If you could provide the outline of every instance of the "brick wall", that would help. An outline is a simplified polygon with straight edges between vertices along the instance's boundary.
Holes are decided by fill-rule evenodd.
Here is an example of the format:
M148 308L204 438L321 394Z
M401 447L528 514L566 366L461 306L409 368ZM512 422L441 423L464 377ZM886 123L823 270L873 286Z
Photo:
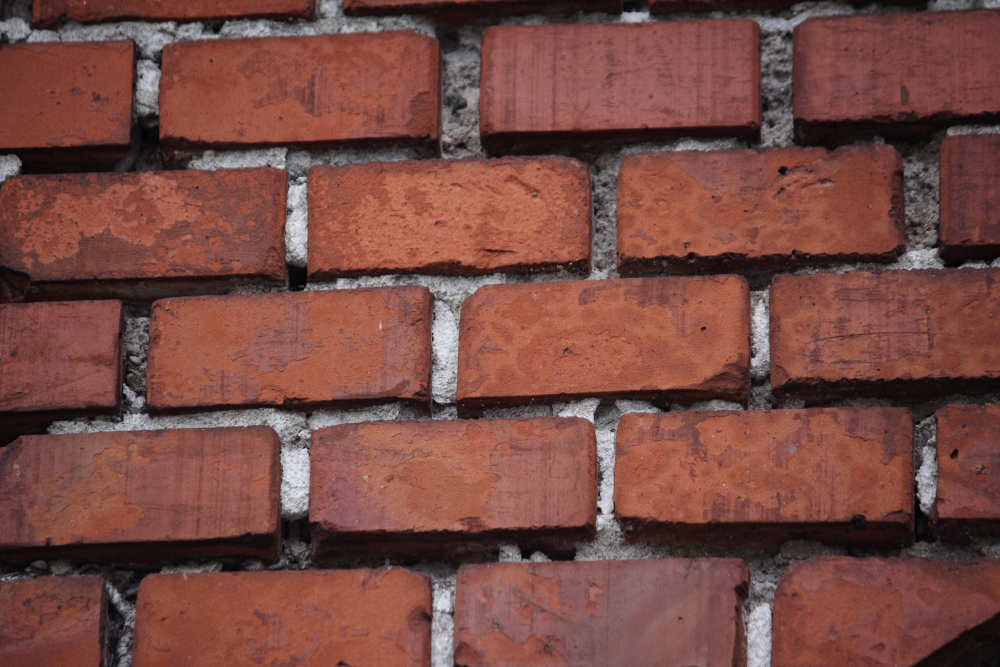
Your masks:
M994 665L1000 654L1000 172L1000 12L994 0L933 0L928 6L693 0L172 0L9 0L0 3L0 665L104 667L188 665L774 665Z

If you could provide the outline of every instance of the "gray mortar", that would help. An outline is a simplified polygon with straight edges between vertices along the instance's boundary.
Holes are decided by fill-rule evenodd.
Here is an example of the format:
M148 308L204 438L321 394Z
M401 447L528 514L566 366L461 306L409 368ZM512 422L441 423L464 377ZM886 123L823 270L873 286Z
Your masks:
M9 178L20 174L22 163L19 157L15 155L0 155L0 185Z

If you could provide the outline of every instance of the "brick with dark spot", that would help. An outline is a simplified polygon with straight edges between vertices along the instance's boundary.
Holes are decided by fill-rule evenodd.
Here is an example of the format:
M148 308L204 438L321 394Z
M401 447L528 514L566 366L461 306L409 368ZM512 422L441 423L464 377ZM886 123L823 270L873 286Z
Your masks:
M620 13L623 7L623 0L344 0L344 14L349 16L414 14L423 14L448 22L465 22L488 17L538 13L571 13L581 11Z
M273 19L316 19L316 0L35 0L33 4L33 23L35 27L52 28L67 20L83 23L96 23L112 21L135 20L158 22L171 21L202 21L219 22L232 19L266 18Z
M961 135L946 137L941 146L940 181L940 236L941 256L951 264L971 259L990 259L1000 256L1000 135L981 135Z
M726 546L777 546L786 541L802 539L874 547L890 547L913 542L913 421L908 410L901 408L835 408L738 412L679 412L663 414L626 414L618 424L615 475L615 512L631 540L665 540L671 543L704 543Z
M430 667L432 593L430 579L397 566L377 569L247 572L151 575L142 581L137 598L133 667L173 667L181 663L189 667L296 665L300 667Z
M950 540L966 540L971 537L1000 537L1000 405L948 405L936 412L937 436L936 443L939 473L932 523L937 536Z

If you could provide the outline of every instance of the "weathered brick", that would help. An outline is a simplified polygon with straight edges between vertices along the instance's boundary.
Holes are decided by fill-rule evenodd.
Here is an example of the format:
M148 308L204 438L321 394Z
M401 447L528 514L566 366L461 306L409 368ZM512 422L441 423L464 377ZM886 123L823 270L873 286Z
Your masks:
M627 156L622 164L618 187L618 264L623 272L730 270L741 269L755 270L846 261L892 261L905 247L902 159L892 146L850 146L830 152L820 148L782 148L766 150L683 151Z
M316 15L316 0L33 0L33 26L47 28L56 27L64 20L86 23L129 20L156 21L221 21L244 18L299 19L314 19Z
M0 497L0 552L4 560L24 562L39 558L68 558L122 562L145 562L184 557L254 557L276 560L280 552L280 443L276 433L268 427L230 428L24 436L0 451L0 486L6 490Z
M432 296L426 287L396 287L389 288L166 299L154 303L151 319L147 390L150 409L155 412L231 407L276 406L306 410L332 406L363 405L402 399L426 404L430 401Z
M0 120L0 153L15 153L31 168L61 171L83 167L111 167L125 156L132 141L135 47L132 41L114 42L11 44L0 45Z
M117 413L120 409L123 347L122 340L123 311L121 303L116 301L84 301L29 304L0 304L0 445L8 442L21 433L59 418Z
M716 398L745 401L749 388L749 294L747 281L738 275L705 277L546 282L483 286L462 307L458 380L458 402L460 414L473 414L484 407L569 400L582 397L637 398L667 402L688 402Z
M746 650L742 612L748 586L748 570L744 561L733 559L648 559L640 560L463 565L459 570L455 614L455 664L473 667L513 667L517 665L627 665L637 667L660 665L709 665L746 667Z
M207 149L248 148L279 145L318 147L354 145L367 146L395 145L424 147L436 152L440 137L441 56L439 43L435 39L408 31L296 37L175 42L164 47L160 96L161 141L169 160L184 161L191 153Z
M970 259L991 259L1000 255L1000 164L1000 135L961 135L944 138L941 149L940 180L940 241L942 258L951 263L958 263Z
M596 523L596 438L593 425L585 419L548 418L468 421L385 422L340 425L313 432L310 504L311 534L317 557L365 551L382 555L425 553L472 553L495 548L498 541L512 541L535 548L572 551L574 543L592 534Z
M591 204L589 170L585 164L563 157L490 160L409 161L392 163L367 163L342 167L316 166L309 173L309 279L324 280L342 276L395 273L486 274L501 271L589 270L591 247Z
M489 27L483 34L480 126L483 144L491 153L538 152L554 146L587 141L601 144L669 137L682 134L757 137L761 122L759 24L743 19L714 20L633 24L564 24Z
M1000 536L1000 405L949 405L937 411L937 438L936 442L939 473L936 498L932 519L935 534L948 540L964 539L970 536Z
M344 0L344 13L349 16L409 14L423 14L451 22L464 22L487 17L534 13L567 13L579 11L593 11L619 13L623 10L623 0Z
M32 176L8 179L0 193L0 272L7 268L6 295L0 290L0 298L28 299L117 298L148 300L165 296L217 292L246 281L285 285L286 280L284 232L286 213L287 173L278 169L238 169L209 172L189 171Z
M615 479L615 512L633 540L665 539L671 542L703 542L733 546L775 546L789 540L801 539L869 546L895 546L913 542L913 422L908 410L900 408L837 408L827 409L732 412L685 412L625 415L618 425Z
M960 121L988 121L1000 118L1000 85L995 74L1000 68L1000 52L995 45L1000 28L1000 10L876 14L811 18L796 27L794 34L793 76L795 129L797 140L811 143L836 144L875 134L903 138L927 134L936 128Z
M432 599L430 579L399 567L374 570L251 572L152 575L143 580L138 593L133 666L138 667L171 667L181 664L192 667L271 665L381 667L429 667Z
M868 667L936 667L979 664L998 654L996 639L1000 634L1000 562L993 560L938 560L926 558L896 559L825 557L796 562L783 575L774 598L772 667L826 667L830 665L864 665Z
M1000 280L1000 270L947 270L829 273L775 276L771 289L771 380L775 395L808 398L873 395L920 399L933 392L961 390L976 391L994 388L1000 375L1000 291L993 286Z
M42 577L0 582L0 663L7 667L104 667L110 663L106 661L108 632L105 581L99 576L69 576L65 577Z
M744 11L752 9L763 9L780 10L787 9L796 4L796 0L649 0L649 10L653 15L687 12L730 11ZM901 5L920 5L922 0L892 0L890 4ZM859 6L867 4L866 0L848 0L848 4Z

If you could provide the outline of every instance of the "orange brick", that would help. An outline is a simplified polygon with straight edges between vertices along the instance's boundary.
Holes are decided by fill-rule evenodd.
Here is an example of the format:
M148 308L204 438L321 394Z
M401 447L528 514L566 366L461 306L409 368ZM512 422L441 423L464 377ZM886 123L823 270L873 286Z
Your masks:
M35 0L33 4L33 25L37 27L57 27L64 19L82 23L93 23L128 20L157 21L204 21L221 22L229 19L254 18L289 19L314 19L316 15L316 0Z

